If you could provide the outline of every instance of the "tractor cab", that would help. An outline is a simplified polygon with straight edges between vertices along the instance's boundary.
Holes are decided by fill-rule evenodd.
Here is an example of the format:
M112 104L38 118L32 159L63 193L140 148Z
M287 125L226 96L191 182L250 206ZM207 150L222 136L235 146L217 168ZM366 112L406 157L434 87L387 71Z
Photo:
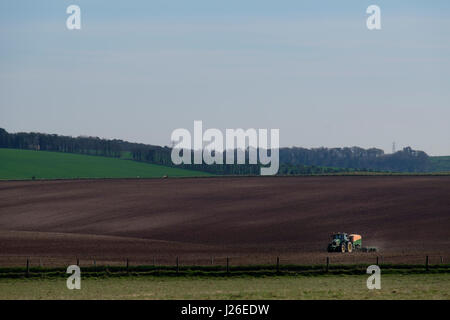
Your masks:
M335 251L342 252L347 252L345 251L351 252L352 250L352 244L350 241L347 233L335 233L331 235L331 241L328 246L328 251L331 252L337 252Z
M339 240L339 242L345 242L349 241L349 239L347 233L335 233L337 234L333 234L331 238L332 238L332 241Z

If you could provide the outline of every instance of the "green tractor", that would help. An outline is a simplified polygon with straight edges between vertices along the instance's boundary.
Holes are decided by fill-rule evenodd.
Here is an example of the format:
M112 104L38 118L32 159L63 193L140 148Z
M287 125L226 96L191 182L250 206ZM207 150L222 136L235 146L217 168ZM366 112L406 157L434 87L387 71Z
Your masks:
M355 250L362 250L362 237L356 234L352 234L348 235L347 233L336 233L331 236L331 241L328 245L327 252L351 252Z

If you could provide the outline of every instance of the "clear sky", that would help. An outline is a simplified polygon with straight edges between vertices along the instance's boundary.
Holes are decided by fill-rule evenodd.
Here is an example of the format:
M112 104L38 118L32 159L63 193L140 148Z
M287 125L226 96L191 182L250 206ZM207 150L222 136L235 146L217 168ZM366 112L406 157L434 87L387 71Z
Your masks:
M177 128L193 129L193 120L202 120L205 128L279 128L281 146L324 147L356 146L381 148L390 153L393 140L399 147L410 146L433 155L450 155L450 1L378 0L329 1L205 0L97 1L77 0L65 1L1 0L0 8L0 126L11 132L32 131L70 135L88 135L168 146L172 131ZM370 32L366 27L366 8L372 4L380 5L382 30ZM81 6L81 30L66 30L66 8L72 4Z

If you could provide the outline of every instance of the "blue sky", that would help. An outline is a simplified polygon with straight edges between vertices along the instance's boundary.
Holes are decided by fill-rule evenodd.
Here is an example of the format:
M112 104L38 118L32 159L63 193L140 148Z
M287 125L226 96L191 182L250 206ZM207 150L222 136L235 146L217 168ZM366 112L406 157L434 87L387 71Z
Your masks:
M34 131L72 135L90 135L163 145L169 144L171 132L178 127L192 130L193 120L202 120L205 128L279 128L281 146L326 147L352 146L377 147L390 151L393 140L398 147L411 146L434 155L450 155L450 4L446 1L135 1L21 1L5 0L0 2L0 126L11 132ZM71 3L81 6L82 30L70 31L65 28L66 9ZM382 30L369 32L366 27L366 7L372 4L381 6Z

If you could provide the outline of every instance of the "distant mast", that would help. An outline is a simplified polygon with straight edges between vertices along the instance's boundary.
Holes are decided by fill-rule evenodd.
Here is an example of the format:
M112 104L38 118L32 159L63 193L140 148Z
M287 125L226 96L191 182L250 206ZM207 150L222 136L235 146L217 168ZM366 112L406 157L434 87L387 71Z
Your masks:
M395 140L392 145L392 152L393 154L396 153L396 145Z

